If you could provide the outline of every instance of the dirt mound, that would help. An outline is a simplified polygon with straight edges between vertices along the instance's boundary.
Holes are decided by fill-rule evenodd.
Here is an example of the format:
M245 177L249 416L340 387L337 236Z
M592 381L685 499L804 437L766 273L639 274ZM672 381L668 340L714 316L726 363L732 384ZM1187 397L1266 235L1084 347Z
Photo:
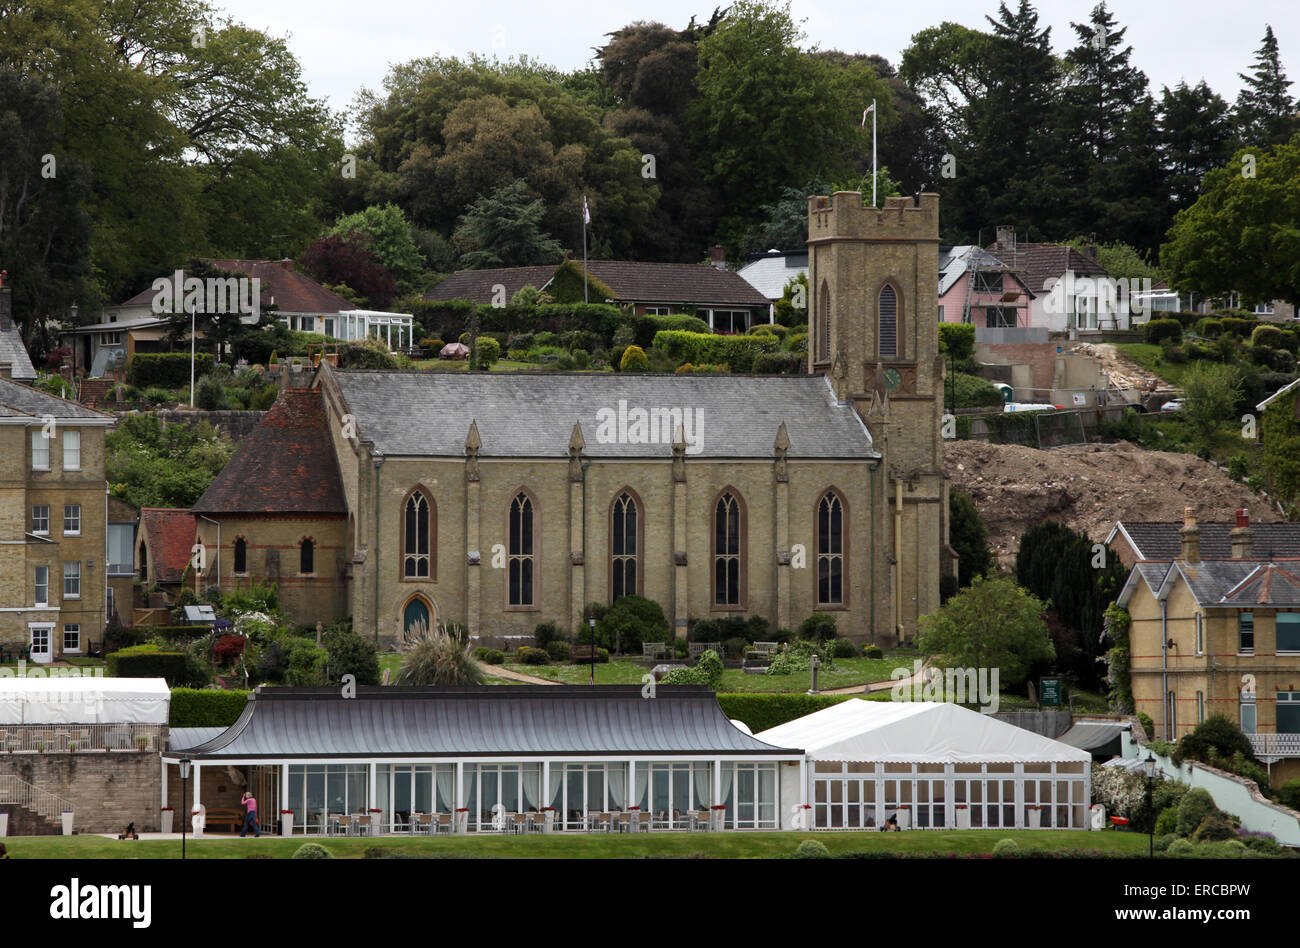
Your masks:
M1079 445L1050 450L959 440L945 443L945 470L953 487L971 496L990 534L990 545L1003 566L1011 566L1020 535L1032 526L1047 520L1057 520L1101 543L1117 520L1182 521L1184 507L1193 506L1200 521L1230 521L1236 508L1249 508L1252 518L1271 522L1282 519L1265 500L1212 465L1190 454L1147 451L1129 443Z

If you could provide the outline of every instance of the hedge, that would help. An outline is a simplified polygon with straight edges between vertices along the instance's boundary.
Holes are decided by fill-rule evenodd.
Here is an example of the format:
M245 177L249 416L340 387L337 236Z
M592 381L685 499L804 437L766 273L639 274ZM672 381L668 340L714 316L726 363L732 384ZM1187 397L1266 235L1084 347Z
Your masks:
M772 693L719 693L716 698L727 718L742 721L754 734L826 708L847 700L849 696Z
M170 727L229 727L235 722L244 709L249 691L181 688L174 688L171 692L169 723Z
M1181 342L1183 331L1183 325L1178 319L1151 319L1144 327L1144 342L1151 344L1158 344L1167 339L1174 343Z
M731 336L673 330L663 330L655 334L653 345L680 361L695 364L727 364L733 373L746 373L751 371L756 355L778 351L780 342L775 335L762 334L751 336Z
M169 684L186 679L186 655L181 652L164 652L151 645L139 645L109 653L106 657L106 673L108 677L135 678L147 678L162 677L167 679Z
M414 316L423 336L448 340L455 339L470 326L473 316L477 311L480 333L502 333L508 336L523 333L549 332L558 333L580 330L596 333L602 339L602 347L608 346L614 331L625 318L617 307L605 304L547 304L534 306L512 305L497 307L486 305L477 306L466 300L418 300L405 302L401 308Z
M984 378L958 372L952 376L951 385L956 408L996 407L1004 404L1003 393Z
M136 355L131 359L126 382L139 388L157 387L172 389L183 387L189 384L191 360L189 353L145 353ZM213 367L213 356L208 353L195 353L195 378L208 373Z

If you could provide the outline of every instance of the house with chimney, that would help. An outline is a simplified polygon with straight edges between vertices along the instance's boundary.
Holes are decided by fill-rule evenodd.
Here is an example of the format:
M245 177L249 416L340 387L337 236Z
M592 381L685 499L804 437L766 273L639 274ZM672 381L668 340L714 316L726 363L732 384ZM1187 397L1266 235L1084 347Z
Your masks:
M1094 247L1091 253L1084 253L1068 244L1019 241L1012 226L998 226L996 242L985 249L1014 273L1018 282L1032 294L1028 309L1028 325L1033 328L1045 328L1051 332L1072 333L1080 331L1130 328L1130 308L1126 293L1116 293L1114 281L1096 259Z
M1036 297L1017 272L992 253L972 245L940 247L939 259L938 322L973 324L978 329L1002 329L1029 328L1031 324L1031 303Z
M691 314L703 319L716 334L743 333L756 324L775 321L773 302L738 273L727 269L718 246L710 264L650 263L625 261L590 261L586 264L589 285L601 292L587 295L591 303L611 303L634 315ZM577 271L579 288L582 280L579 263L567 259L554 266L524 267L456 271L427 293L424 299L444 301L467 300L479 305L505 305L523 286L532 286L546 294L553 289L562 270Z
M1136 561L1116 602L1130 613L1130 678L1135 710L1147 713L1154 723L1155 738L1178 741L1211 715L1220 714L1238 723L1250 740L1256 755L1267 767L1274 786L1300 776L1300 556L1260 555L1258 528L1241 509L1228 533L1228 550L1221 551L1219 531L1204 531L1189 507L1178 530L1179 548L1170 556L1162 544L1160 557ZM1209 556L1203 539L1212 538L1208 550L1221 555ZM1126 529L1129 538L1143 530ZM1158 548L1147 540L1146 544L1154 554Z

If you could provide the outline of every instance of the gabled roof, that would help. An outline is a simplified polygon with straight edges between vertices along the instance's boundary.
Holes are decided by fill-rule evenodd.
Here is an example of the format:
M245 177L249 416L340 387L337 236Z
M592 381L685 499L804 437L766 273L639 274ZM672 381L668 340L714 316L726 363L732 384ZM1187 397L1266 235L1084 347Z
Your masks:
M325 365L321 372L337 385L347 412L354 417L358 436L384 455L463 457L471 421L477 427L483 457L567 457L575 423L581 424L586 458L671 458L676 423L664 417L674 409L683 423L689 457L772 458L779 425L786 423L790 458L876 458L870 434L850 403L837 403L827 379L819 376L778 376L528 373L472 373L337 370ZM634 442L631 426L636 410L660 413L648 419L647 440Z
M1246 606L1257 605L1286 606L1291 607L1300 605L1300 572L1296 571L1300 563L1289 563L1287 568L1275 563L1270 563L1258 567L1243 580L1223 595L1221 602L1226 605Z
M1106 276L1107 272L1097 261L1066 244L1044 243L1017 243L1014 248L995 245L985 248L996 253L1004 263L1019 274L1023 282L1032 293L1038 294L1049 288L1049 282L1063 277L1067 271L1071 271L1077 276Z
M888 702L851 699L759 733L757 739L773 744L803 747L811 759L832 761L937 763L1090 761L1089 753L950 702Z
M650 263L621 261L588 261L588 273L609 286L621 302L729 305L746 307L765 306L771 301L737 273L705 264ZM467 299L480 304L493 303L493 286L504 285L507 300L522 286L529 284L541 289L550 281L557 267L525 267L474 271L457 271L426 294L426 298L440 300Z
M0 423L23 424L36 424L46 417L93 426L111 426L116 423L114 416L85 407L76 402L54 396L27 385L12 380L0 379Z
M659 685L652 700L642 697L641 686L521 686L510 687L358 686L355 698L340 701L338 688L257 688L237 721L221 735L185 750L189 758L224 759L341 757L348 758L516 756L531 757L736 755L754 757L798 757L802 752L763 742L738 729L724 715L712 690L705 686Z
M1004 271L1009 269L999 258L987 251L971 245L959 245L947 248L940 248L939 259L939 275L938 296L941 298L951 290L968 270L973 258L977 269ZM1010 270L1013 277L1027 292L1030 299L1036 294L1025 284L1020 274Z
M12 378L19 381L33 381L38 377L22 339L21 333L15 328L11 329L0 329L0 362L8 362L12 366Z
M1123 536L1139 560L1173 560L1181 555L1181 521L1148 522L1134 521L1118 521L1105 541L1109 544L1117 534ZM1250 524L1252 557L1263 560L1285 557L1300 556L1300 522L1260 522ZM1236 524L1223 522L1199 522L1199 554L1206 559L1227 558L1231 556L1231 532Z
M1139 580L1143 581L1157 600L1166 600L1179 581L1184 582L1200 607L1247 608L1254 606L1280 606L1290 608L1300 606L1300 558L1284 560L1280 562L1234 559L1202 560L1193 564L1180 559L1170 562L1142 562L1134 566L1117 600L1120 607L1126 607L1137 590Z
M224 258L204 258L207 263L222 271L242 273L260 281L260 300L264 308L274 304L280 313L328 314L353 309L354 305L293 268L292 260L251 260ZM150 305L157 292L151 287L118 305L125 306ZM174 274L167 274L162 278L172 281Z
M319 390L286 388L249 437L242 440L233 457L192 508L195 514L311 513L344 515L347 511L340 472L333 450L322 397ZM394 423L404 424L400 409Z
M152 508L146 507L141 509L140 530L146 538L151 558L151 580L159 582L180 582L190 562L196 534L194 518L189 510L173 508Z
M781 299L788 281L802 274L806 276L809 268L809 255L807 250L795 251L778 251L774 250L757 257L738 269L737 274L747 281L762 295L771 301Z

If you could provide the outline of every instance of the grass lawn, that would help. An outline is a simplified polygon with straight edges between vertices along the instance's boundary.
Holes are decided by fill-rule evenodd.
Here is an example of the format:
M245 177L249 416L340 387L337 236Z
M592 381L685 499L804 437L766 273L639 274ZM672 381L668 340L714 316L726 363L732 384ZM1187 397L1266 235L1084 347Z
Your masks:
M435 838L383 837L375 839L236 838L188 840L186 858L238 858L254 855L287 859L305 841L320 842L338 858L360 858L370 846L380 846L406 853L467 858L616 858L643 857L778 858L792 854L802 840L817 839L833 853L878 852L954 853L973 856L988 854L999 839L1014 838L1022 849L1035 848L1050 851L1093 850L1116 855L1146 855L1148 836L1124 831L986 830L891 832L736 832L714 833L659 832L634 836L572 833L525 836L476 835ZM7 838L11 858L78 859L147 858L180 859L180 840L119 841L95 836Z
M1179 364L1172 364L1163 359L1161 346L1147 343L1118 343L1116 349L1146 370L1175 386L1180 388L1183 375L1194 362L1190 361Z

